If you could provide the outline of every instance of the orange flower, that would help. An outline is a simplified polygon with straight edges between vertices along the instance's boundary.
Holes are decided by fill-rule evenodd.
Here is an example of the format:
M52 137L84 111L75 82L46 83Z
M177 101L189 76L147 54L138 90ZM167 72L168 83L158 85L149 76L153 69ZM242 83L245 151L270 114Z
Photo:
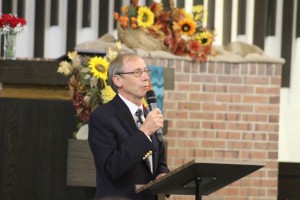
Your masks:
M120 16L119 20L121 25L121 26L125 27L129 26L128 25L129 18L126 16Z
M196 24L193 20L186 18L182 20L178 23L178 28L180 29L180 33L182 34L186 34L190 36L191 36L195 33L196 29Z
M137 28L137 18L135 17L131 17L131 27L133 28Z
M115 20L118 20L119 18L119 13L115 12L114 11L114 15L113 15Z

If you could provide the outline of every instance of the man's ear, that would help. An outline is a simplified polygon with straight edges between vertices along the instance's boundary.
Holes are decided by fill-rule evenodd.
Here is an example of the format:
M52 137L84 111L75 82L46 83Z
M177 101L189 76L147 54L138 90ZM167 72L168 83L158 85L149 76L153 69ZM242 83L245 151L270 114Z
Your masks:
M123 84L123 82L120 76L119 75L115 75L113 78L113 81L115 85L119 88L121 88Z

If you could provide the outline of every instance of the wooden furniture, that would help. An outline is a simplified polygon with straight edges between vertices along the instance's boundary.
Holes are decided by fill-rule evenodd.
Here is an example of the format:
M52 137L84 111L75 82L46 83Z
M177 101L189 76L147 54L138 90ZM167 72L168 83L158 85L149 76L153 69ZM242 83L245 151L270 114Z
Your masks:
M67 78L57 73L58 61L54 60L35 59L33 60L0 60L0 82L3 88L0 98L0 200L17 200L21 199L26 200L38 199L49 200L72 200L93 199L95 192L95 187L71 187L67 185L67 160L68 140L76 130L77 120L73 106L68 94L67 85Z

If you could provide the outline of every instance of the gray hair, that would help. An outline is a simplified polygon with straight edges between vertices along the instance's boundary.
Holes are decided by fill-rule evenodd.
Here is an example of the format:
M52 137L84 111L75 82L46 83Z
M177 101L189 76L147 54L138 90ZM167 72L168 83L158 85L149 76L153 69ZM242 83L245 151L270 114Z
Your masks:
M113 81L113 77L118 74L123 72L124 62L127 58L135 58L139 57L137 54L133 53L127 53L125 54L118 54L116 58L112 61L111 61L109 65L108 70L107 77L108 75L107 81L108 85L110 85L115 92L118 93L118 87Z

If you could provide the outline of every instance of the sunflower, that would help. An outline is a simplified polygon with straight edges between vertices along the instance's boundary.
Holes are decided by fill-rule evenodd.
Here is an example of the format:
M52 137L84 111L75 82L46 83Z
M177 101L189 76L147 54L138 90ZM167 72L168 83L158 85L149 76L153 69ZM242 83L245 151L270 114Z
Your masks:
M108 102L113 99L116 94L108 84L101 92L102 96L103 104L107 103Z
M211 32L207 31L204 31L200 33L195 36L195 38L200 44L204 46L208 46L212 44L213 40L213 34Z
M192 36L195 32L196 28L196 24L193 20L186 18L182 20L178 23L178 27L179 29L181 34L183 35L184 34L188 34L186 35Z
M104 84L107 78L107 74L109 62L105 58L94 56L96 57L91 58L89 62L89 67L91 68L91 72L94 76L103 80L104 80Z
M140 27L147 28L154 24L154 13L147 7L140 7L138 10L137 22Z

